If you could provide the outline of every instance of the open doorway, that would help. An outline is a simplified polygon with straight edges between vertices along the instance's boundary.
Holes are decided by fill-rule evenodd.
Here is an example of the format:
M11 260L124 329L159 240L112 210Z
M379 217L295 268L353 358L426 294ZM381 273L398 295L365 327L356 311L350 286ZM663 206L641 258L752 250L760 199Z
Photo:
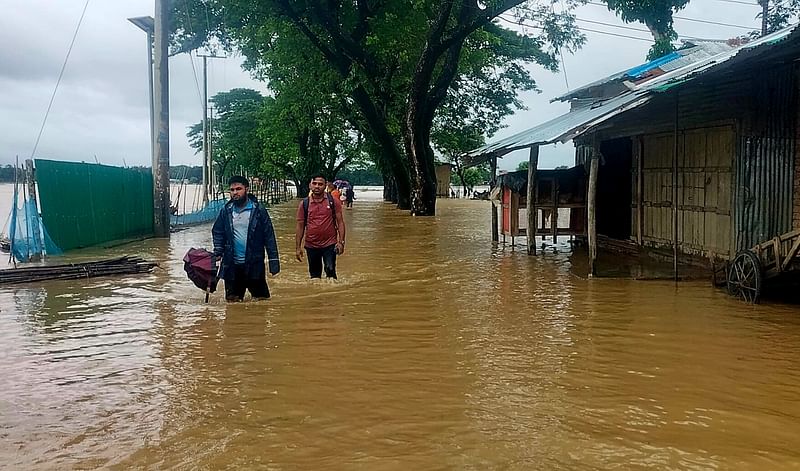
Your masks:
M596 221L597 233L614 239L627 240L631 238L632 212L632 140L628 137L602 141L600 148L603 159L598 174L596 199L597 203Z

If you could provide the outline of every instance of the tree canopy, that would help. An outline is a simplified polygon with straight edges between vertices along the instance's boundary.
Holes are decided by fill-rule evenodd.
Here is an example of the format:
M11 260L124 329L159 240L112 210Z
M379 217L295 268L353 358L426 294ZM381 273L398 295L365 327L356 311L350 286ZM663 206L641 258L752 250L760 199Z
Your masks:
M638 22L645 24L650 31L655 41L648 54L648 60L652 60L674 51L673 41L677 39L677 34L673 27L673 14L681 10L688 4L690 0L604 0L609 10L615 12L625 23Z
M339 106L336 114L369 141L367 145L379 169L390 174L397 185L398 205L420 215L434 214L435 206L435 171L431 135L437 113L453 89L472 87L471 77L484 77L485 91L521 78L517 91L526 88L519 64L538 63L552 69L557 68L556 52L560 47L575 48L584 40L574 29L574 19L567 10L556 13L552 4L576 5L576 0L548 0L545 5L533 0L490 0L479 3L474 0L358 0L349 2L296 0L188 0L180 8L176 7L175 47L185 49L215 45L241 51L254 75L267 81L277 100L284 94L325 105L330 111ZM493 22L504 12L541 21L545 25L537 36L526 38ZM501 104L505 97L488 96L491 101ZM301 110L312 104L295 102Z

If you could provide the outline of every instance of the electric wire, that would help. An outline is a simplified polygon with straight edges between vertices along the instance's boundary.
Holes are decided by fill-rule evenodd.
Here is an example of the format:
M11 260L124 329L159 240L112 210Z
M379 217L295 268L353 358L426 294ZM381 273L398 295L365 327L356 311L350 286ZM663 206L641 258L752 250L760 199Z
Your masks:
M50 112L58 89L62 79L73 48L78 34L85 16L88 6L90 0L86 0L79 20L71 41L54 89L52 94L44 117L31 154L31 158L34 157L37 149Z

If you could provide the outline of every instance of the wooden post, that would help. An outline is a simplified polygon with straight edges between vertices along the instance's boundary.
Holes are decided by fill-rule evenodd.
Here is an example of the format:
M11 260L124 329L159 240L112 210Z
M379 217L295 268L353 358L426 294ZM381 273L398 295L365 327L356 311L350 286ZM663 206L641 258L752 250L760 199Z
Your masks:
M643 245L643 220L644 216L643 199L643 191L644 187L643 174L644 143L642 137L637 137L634 141L637 152L637 242L639 246Z
M676 282L679 278L678 265L678 255L679 251L678 246L679 237L678 230L679 229L678 222L679 219L678 214L678 200L679 194L678 187L678 164L679 142L679 94L677 90L675 94L674 127L674 143L672 169L672 181L673 185L672 190L673 218L673 260L674 278Z
M558 227L558 178L556 173L554 176L552 183L552 209L551 222L552 236L553 246L557 245Z
M596 141L591 150L590 165L589 184L587 198L588 220L589 266L589 277L596 275L595 264L597 253L596 213L596 195L599 164L599 151Z
M499 239L498 216L497 204L492 203L491 223L492 225L492 242L496 243ZM490 192L496 188L497 184L497 156L493 155L490 161ZM501 196L501 205L502 203L502 194Z
M527 190L527 207L528 211L527 224L527 250L529 255L536 255L536 229L537 225L536 192L536 172L538 164L539 149L539 145L535 145L530 148L529 160Z
M155 0L155 57L154 64L156 80L155 85L155 128L157 133L156 146L156 165L153 169L154 187L154 236L159 237L169 237L170 206L169 191L169 78L168 58L170 5L170 0Z

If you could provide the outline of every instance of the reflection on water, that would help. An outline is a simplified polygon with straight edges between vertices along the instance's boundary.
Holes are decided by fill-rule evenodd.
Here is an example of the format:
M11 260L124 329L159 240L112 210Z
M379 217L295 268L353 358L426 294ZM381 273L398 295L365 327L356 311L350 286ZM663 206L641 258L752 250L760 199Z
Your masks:
M112 468L425 469L627 469L644 467L679 469L774 469L800 466L800 368L796 360L800 344L800 318L796 308L782 305L746 306L701 283L642 282L586 278L568 252L526 257L523 247L491 247L488 202L441 200L437 218L412 218L384 203L363 198L348 212L348 253L339 260L341 281L307 280L306 266L293 260L295 202L272 208L284 272L271 280L272 300L225 305L217 293L208 304L183 274L181 256L190 246L210 246L209 225L174 234L171 241L152 240L100 252L83 252L80 257L136 254L162 261L152 275L58 282L0 291L1 341L0 461L14 469Z

